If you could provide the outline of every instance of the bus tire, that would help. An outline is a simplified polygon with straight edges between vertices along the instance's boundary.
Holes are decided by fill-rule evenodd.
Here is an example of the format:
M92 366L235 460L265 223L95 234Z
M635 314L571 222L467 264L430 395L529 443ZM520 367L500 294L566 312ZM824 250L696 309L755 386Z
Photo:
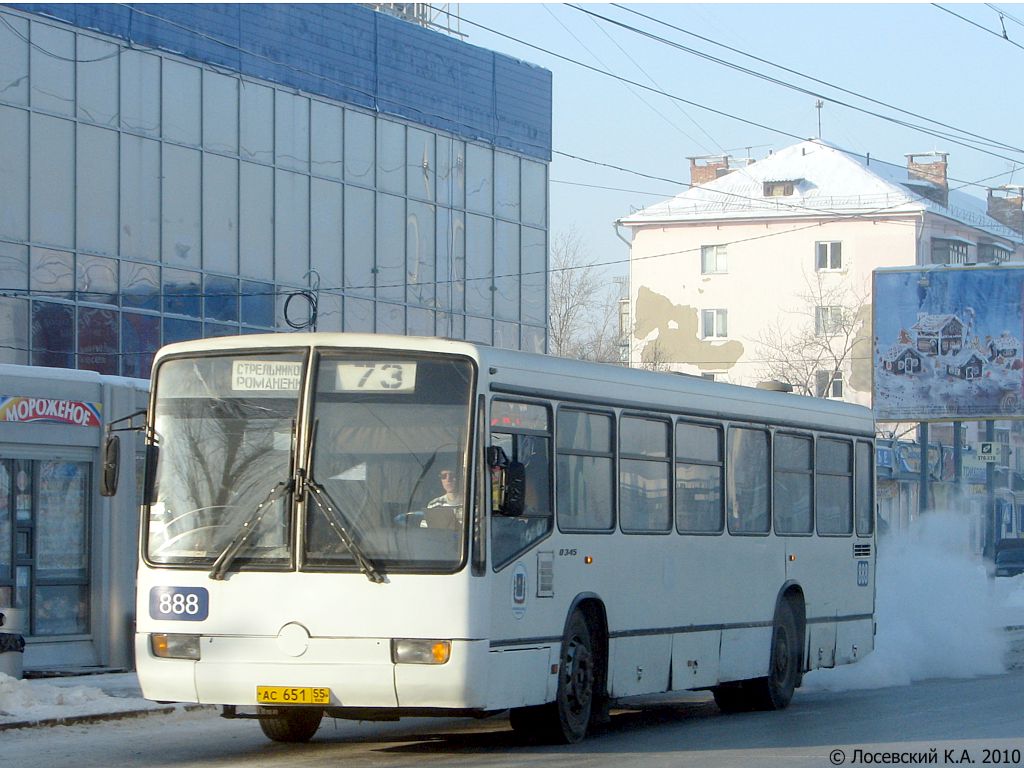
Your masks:
M730 714L752 711L753 707L750 692L737 683L732 685L719 685L711 690L716 704L723 713Z
M769 673L766 677L719 685L712 689L716 704L722 712L727 714L756 711L778 710L787 707L801 678L800 664L801 650L794 604L789 600L784 599L780 602L774 621L770 650Z
M555 701L544 705L518 708L510 710L510 722L514 730L527 739L566 744L577 743L585 737L594 711L598 661L594 646L594 634L583 611L575 610L567 623L561 646L559 665L559 677Z
M319 728L323 714L323 710L305 707L300 707L292 709L277 709L274 714L265 714L261 712L259 718L259 723L263 732L269 739L280 742L296 743L309 741Z
M767 677L754 680L750 684L753 708L760 710L780 710L788 706L800 679L801 642L798 636L798 623L793 602L784 598L779 604L773 627L769 673Z

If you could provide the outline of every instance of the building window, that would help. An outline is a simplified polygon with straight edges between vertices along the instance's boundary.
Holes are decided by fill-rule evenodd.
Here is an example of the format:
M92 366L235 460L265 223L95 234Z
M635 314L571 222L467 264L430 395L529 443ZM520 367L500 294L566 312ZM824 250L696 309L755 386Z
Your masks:
M1012 251L994 243L979 243L977 247L977 261L980 263L1001 263L1008 260L1012 257Z
M701 270L702 274L718 274L727 272L727 245L711 245L701 247Z
M843 268L842 257L842 243L838 241L830 242L816 242L816 270L820 271L831 270L840 270Z
M794 192L794 181L766 181L763 185L763 196L767 197L792 196Z
M35 636L79 635L89 632L90 559L88 546L91 463L55 459L35 460L11 458L0 460L0 604L25 610L29 618L28 634Z
M931 243L931 264L964 264L969 263L969 251L970 245L967 241L932 238Z
M701 338L723 338L727 336L727 310L723 309L709 309L702 311L702 321Z
M842 329L843 323L843 311L841 306L817 306L815 309L815 332L817 336L828 335L833 335L837 333Z
M825 370L820 370L815 372L815 396L821 398L826 398L841 399L843 396L843 382L841 372Z

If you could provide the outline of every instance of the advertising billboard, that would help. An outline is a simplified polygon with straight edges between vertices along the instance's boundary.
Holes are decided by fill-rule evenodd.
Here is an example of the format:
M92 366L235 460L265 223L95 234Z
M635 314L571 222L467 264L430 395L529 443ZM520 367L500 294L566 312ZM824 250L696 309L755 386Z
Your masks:
M941 421L1021 418L1024 414L1024 315L1021 308L1024 295L1024 264L991 266L943 266L879 269L873 275L873 407L877 421Z

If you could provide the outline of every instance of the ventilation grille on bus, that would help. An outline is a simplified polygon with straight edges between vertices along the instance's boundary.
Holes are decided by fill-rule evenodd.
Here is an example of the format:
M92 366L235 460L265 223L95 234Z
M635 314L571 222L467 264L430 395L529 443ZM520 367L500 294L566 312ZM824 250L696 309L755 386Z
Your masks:
M858 558L865 558L871 556L871 544L855 544L853 546L853 557Z
M537 597L553 597L554 561L554 552L539 552L537 558Z

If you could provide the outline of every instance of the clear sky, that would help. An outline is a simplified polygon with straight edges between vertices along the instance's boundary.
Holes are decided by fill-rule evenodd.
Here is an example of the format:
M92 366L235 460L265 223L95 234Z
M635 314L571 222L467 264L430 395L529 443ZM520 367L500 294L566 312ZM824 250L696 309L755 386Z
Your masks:
M628 249L615 235L614 220L684 190L689 178L689 156L723 154L758 157L818 134L831 144L903 166L906 153L948 152L951 186L987 179L984 185L1024 184L1024 4L675 4L584 5L517 3L463 3L449 7L460 12L466 41L548 68L553 74L553 159L551 169L551 237L574 227L582 236L591 261L620 263L609 268L610 274L625 274ZM800 92L735 70L649 36L642 36L584 11L635 27L676 44L799 86L812 93ZM675 181L650 179L571 159L563 153ZM940 136L860 112L840 102L948 135ZM558 55L637 83L633 86L558 57ZM985 198L983 188L969 185L964 191ZM479 28L486 26L521 43Z

